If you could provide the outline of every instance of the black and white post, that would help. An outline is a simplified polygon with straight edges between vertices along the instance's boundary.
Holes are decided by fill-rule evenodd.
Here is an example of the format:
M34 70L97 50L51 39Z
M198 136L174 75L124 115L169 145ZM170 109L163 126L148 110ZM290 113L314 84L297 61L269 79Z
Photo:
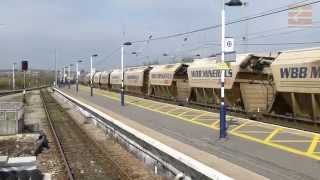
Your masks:
M225 94L224 90L225 80L225 70L223 69L221 69L221 76L220 74L221 82L221 87L220 94L221 92L220 105L220 129L219 138L224 138L227 136L226 117L225 99L224 98ZM228 6L242 6L242 2L239 0L230 0L229 2L225 3L224 4L224 0L223 1L222 5L221 18L221 63L224 63L225 59L225 5Z

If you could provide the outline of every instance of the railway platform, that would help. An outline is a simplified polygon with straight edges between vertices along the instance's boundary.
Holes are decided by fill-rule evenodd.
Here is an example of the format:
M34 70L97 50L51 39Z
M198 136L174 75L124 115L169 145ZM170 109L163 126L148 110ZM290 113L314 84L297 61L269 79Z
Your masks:
M228 126L228 138L223 140L219 140L219 114L155 101L131 96L125 96L126 104L122 108L120 104L120 95L114 92L107 91L98 89L94 89L94 96L90 97L90 88L81 85L77 94L74 87L70 89L65 88L60 90L82 102L94 107L106 113L111 116L116 116L128 125L193 158L219 171L236 179L319 179L320 175L320 134L283 127L254 121L242 118L231 116L227 116Z

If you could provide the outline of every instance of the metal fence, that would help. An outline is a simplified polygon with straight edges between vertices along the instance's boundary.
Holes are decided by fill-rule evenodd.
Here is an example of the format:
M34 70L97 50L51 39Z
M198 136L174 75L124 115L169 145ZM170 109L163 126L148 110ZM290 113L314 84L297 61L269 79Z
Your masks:
M23 118L24 112L23 103L19 102L0 102L0 135L7 135L21 133L23 128Z

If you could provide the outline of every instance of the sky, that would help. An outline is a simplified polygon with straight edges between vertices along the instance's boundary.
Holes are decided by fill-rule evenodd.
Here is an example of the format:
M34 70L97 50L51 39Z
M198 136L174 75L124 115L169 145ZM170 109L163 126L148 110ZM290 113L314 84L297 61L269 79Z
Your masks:
M0 13L0 69L6 69L11 68L13 62L19 63L23 60L28 60L31 68L54 69L56 56L57 65L59 69L68 64L73 64L78 60L82 60L80 69L87 69L90 65L90 56L98 53L98 57L93 60L94 67L98 70L106 70L120 67L120 46L123 42L147 39L151 34L153 38L177 33L190 31L221 23L221 16L222 0L80 0L1 0ZM235 37L235 48L238 53L257 52L276 52L281 50L320 46L319 44L260 46L249 45L244 47L243 43L276 43L320 41L319 30L319 11L320 3L312 5L313 16L312 17L313 23L312 27L304 28L288 28L288 13L285 12L261 18L232 25L226 26L226 36ZM148 61L158 60L161 64L173 62L171 59L192 56L198 54L202 57L206 57L212 54L220 52L220 46L216 44L220 42L221 32L220 28L182 36L166 40L153 41L141 43L135 43L131 46L125 48L124 60L126 66L138 65ZM241 7L226 7L226 22L236 20L246 16L250 16L273 9L286 6L302 0L247 0L247 6ZM248 36L248 41L241 40L243 36ZM131 53L137 51L137 56ZM163 53L169 54L164 58ZM305 2L312 2L316 0L309 0ZM278 31L269 31L275 29Z

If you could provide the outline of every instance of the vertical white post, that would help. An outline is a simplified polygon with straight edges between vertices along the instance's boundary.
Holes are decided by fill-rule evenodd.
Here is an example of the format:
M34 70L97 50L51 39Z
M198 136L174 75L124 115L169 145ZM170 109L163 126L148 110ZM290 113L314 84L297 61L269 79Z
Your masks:
M78 78L79 72L78 68L79 64L79 61L77 61L76 64L76 92L78 92L78 87L79 79L78 81L79 76Z
M93 64L92 60L93 62L93 58L91 55L90 60L90 83L92 87L93 81L92 83L93 73Z
M57 72L57 68L56 55L56 48L54 53L55 67L55 81L54 86L57 86L57 81L58 83L57 77L58 79L57 75L58 77Z
M12 87L14 91L15 89L15 63L13 63L13 72L12 77L13 81L12 82Z
M65 67L63 67L63 81L64 85L65 83L66 79L65 81L66 76Z
M67 75L68 79L68 87L70 90L71 80L71 63L68 68L68 77Z
M121 45L121 105L124 106L124 69L123 65L124 67L124 61L123 63L124 59L124 45Z
M221 80L221 90L220 109L220 138L225 138L226 136L226 126L225 113L224 90L225 72L225 70L221 70L221 76L220 74ZM221 21L221 63L224 63L224 59L225 43L225 15L224 0L222 2Z
M90 92L92 97L93 95L93 56L91 56L90 59L90 66L91 64L90 71Z

